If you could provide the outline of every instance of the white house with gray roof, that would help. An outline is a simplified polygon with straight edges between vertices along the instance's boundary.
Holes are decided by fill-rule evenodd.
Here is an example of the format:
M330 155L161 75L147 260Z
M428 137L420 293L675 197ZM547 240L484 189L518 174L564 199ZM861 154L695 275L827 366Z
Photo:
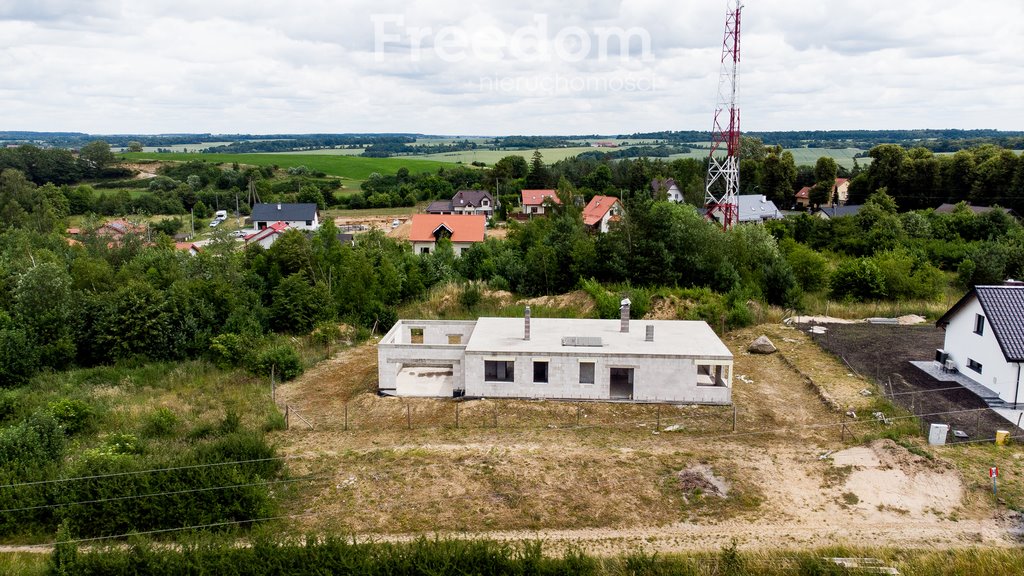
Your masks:
M704 321L629 320L629 305L626 299L620 320L543 318L531 318L528 307L523 318L481 318L475 321L399 320L378 344L379 392L385 395L443 397L538 398L619 401L731 404L733 354Z
M255 230L261 230L277 222L284 222L288 227L303 230L317 230L320 225L317 207L316 203L259 203L253 207L251 216Z
M954 370L995 393L1006 403L1015 405L1024 402L1022 367L1024 363L1024 283L1010 282L997 286L976 286L962 298L936 323L945 330L944 349L937 351L937 360L941 360L946 367Z

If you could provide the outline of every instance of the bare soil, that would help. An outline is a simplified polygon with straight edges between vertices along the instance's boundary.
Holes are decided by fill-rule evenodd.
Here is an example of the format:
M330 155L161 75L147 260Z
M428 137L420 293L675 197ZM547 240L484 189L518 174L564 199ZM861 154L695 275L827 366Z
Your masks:
M542 539L555 549L573 544L595 553L614 553L639 549L664 552L719 549L734 540L744 548L827 546L958 547L1014 545L1005 520L994 517L955 467L939 458L925 459L886 439L861 444L840 433L844 418L822 394L843 406L869 402L859 391L870 384L797 330L773 324L731 333L724 340L735 353L735 433L732 407L634 405L630 404L381 398L376 395L376 353L373 343L344 351L278 390L278 398L310 420L315 429L293 420L292 429L275 434L283 453L298 457L290 463L292 473L316 476L291 499L287 513L310 515L296 521L296 529L343 533L381 540L402 540L424 534L505 539ZM781 350L773 355L748 355L745 345L764 332Z
M985 402L964 388L950 389L953 383L937 381L910 364L911 360L932 360L937 348L943 348L944 333L933 325L884 325L860 323L855 324L829 324L826 333L813 335L814 340L822 347L836 355L853 370L877 382L881 393L888 394L894 402L921 418L925 424L938 423L950 424L952 428L965 431L971 439L994 438L996 429L1007 429L1008 421L987 408Z

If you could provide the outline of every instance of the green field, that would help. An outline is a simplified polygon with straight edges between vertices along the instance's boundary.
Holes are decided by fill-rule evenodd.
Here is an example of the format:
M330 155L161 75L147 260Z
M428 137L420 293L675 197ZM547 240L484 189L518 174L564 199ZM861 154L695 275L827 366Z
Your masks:
M305 166L313 170L352 181L355 186L373 173L392 174L404 166L412 173L433 172L450 163L418 158L367 158L351 155L295 153L284 154L266 153L232 154L174 153L142 153L127 153L122 156L130 160L146 159L168 161L181 161L198 160L218 164L229 164L235 162L240 164L257 166L276 165L282 168Z
M471 150L433 154L418 155L414 158L423 158L437 161L469 164L475 161L483 162L490 166L506 156L517 155L522 156L528 160L532 158L534 149L527 150ZM579 147L553 148L539 148L546 164L550 164L566 158L575 156L581 153L598 149L587 146Z

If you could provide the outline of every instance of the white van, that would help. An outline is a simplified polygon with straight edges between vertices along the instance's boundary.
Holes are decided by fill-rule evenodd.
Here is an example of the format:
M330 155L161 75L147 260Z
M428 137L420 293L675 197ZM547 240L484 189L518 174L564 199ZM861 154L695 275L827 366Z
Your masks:
M217 210L215 213L215 220L220 220L220 221L228 219L227 218L227 211L225 210Z

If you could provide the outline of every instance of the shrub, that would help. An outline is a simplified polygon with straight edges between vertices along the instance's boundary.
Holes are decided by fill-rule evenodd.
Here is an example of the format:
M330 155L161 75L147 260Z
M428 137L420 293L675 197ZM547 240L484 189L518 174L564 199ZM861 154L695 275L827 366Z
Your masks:
M847 300L864 301L879 299L885 297L885 279L881 271L875 263L868 257L845 261L839 265L833 274L830 283L830 292L834 298Z
M155 438L172 436L176 431L180 423L179 418L169 409L165 407L161 407L146 417L142 429L142 434L147 437Z
M0 461L6 466L16 465L24 467L38 467L50 462L57 461L63 456L65 437L63 430L55 418L49 412L38 412L16 425L0 429Z
M225 369L237 367L243 364L246 358L251 353L251 347L250 340L247 338L235 333L224 333L212 338L209 351L212 360L220 369Z
M143 446L135 434L121 433L111 433L105 440L103 448L100 451L101 454L110 455L135 455L144 453Z
M250 365L250 369L254 374L268 376L273 372L282 381L292 380L303 372L300 356L293 347L285 344L270 347L257 355L255 361Z
M93 408L85 402L77 399L64 399L49 404L49 410L54 418L61 426L68 435L76 434L84 431L90 428L95 415Z

